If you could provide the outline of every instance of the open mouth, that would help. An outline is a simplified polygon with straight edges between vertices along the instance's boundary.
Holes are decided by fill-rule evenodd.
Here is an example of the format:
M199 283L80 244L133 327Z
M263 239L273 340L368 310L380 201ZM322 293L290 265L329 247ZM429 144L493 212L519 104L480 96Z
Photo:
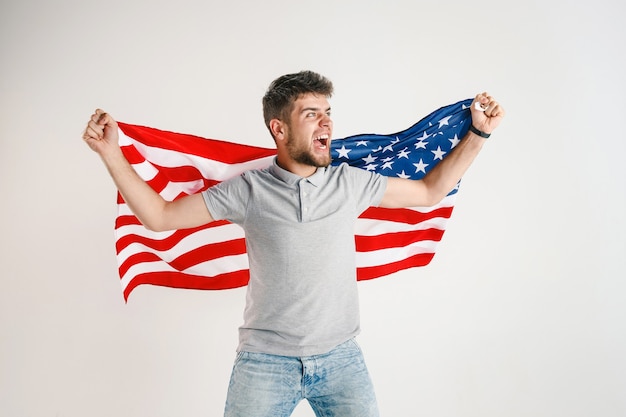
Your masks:
M329 141L329 135L325 134L314 138L314 142L318 148L322 149L326 149Z

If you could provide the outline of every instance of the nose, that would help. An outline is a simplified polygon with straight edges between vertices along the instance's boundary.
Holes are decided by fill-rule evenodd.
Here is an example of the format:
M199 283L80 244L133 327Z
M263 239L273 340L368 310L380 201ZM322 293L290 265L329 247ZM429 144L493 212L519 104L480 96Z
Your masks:
M333 124L331 117L327 114L323 114L320 120L320 126L324 127L328 127L332 126L332 122Z

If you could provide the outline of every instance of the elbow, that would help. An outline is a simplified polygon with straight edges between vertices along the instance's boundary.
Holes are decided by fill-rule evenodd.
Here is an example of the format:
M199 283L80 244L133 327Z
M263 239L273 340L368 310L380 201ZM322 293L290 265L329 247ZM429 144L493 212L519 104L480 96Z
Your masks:
M446 190L438 188L439 189L430 189L424 197L424 207L430 207L434 206L438 204L448 195L451 190Z
M152 232L162 232L168 230L168 229L157 223L158 224L153 223L149 223L145 222L147 223L142 223L144 227L148 230Z
M161 222L151 219L152 220L139 219L142 225L148 230L152 232L162 232L167 230L167 229Z
M145 217L141 217L137 216L142 225L148 230L154 232L162 232L172 230L173 228L168 226L168 225L165 221L165 216L161 215L155 215L153 216Z
M457 184L451 185L449 182L445 183L441 181L425 181L425 188L424 199L428 207L432 207L440 203L454 188Z
M176 229L175 228L170 220L169 203L165 202L159 206L153 206L151 210L140 212L137 218L146 229L153 232L162 232Z
M425 203L424 206L426 207L430 207L434 206L438 204L442 201L445 196L440 193L435 193L437 194L431 194L425 199Z

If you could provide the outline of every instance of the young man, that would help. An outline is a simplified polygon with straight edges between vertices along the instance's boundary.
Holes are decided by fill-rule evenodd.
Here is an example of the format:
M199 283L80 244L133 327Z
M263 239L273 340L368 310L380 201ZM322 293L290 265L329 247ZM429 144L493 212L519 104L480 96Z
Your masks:
M318 416L378 416L373 387L360 350L354 339L360 329L355 265L354 224L358 216L370 206L390 207L431 206L439 202L455 186L481 149L485 136L495 129L504 115L503 108L486 93L477 95L474 101L482 110L472 105L472 129L450 154L421 180L391 178L345 165L331 166L330 146L333 127L328 100L333 92L332 82L316 73L305 71L279 77L270 86L263 99L265 122L275 141L278 153L273 165L263 170L250 171L210 188L204 192L171 202L165 201L136 174L119 149L117 124L111 116L98 109L91 117L82 138L99 154L127 204L146 227L153 230L190 228L223 218L240 225L245 231L250 273L243 324L239 331L238 354L233 368L225 410L225 416L289 416L301 399L307 399Z

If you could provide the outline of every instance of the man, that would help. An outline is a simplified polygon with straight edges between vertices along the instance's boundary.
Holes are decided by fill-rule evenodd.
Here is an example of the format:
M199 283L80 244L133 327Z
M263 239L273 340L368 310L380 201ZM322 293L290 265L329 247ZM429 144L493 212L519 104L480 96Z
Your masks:
M394 208L435 205L455 186L480 150L487 136L497 127L504 114L502 107L486 93L477 95L472 106L472 129L451 153L421 180L391 178L345 165L331 166L330 146L333 127L328 100L333 92L332 82L316 73L305 71L279 77L270 86L263 99L265 123L276 143L277 155L273 165L265 169L250 171L200 193L171 202L165 201L136 174L119 149L117 124L111 116L97 109L88 123L83 138L101 157L128 206L146 227L156 231L194 227L223 218L242 226L245 231L250 273L243 324L239 331L238 354L233 368L226 404L225 416L289 416L300 400L307 399L317 416L378 416L373 387L360 350L354 339L360 330L355 265L354 224L358 216L370 206Z

